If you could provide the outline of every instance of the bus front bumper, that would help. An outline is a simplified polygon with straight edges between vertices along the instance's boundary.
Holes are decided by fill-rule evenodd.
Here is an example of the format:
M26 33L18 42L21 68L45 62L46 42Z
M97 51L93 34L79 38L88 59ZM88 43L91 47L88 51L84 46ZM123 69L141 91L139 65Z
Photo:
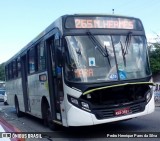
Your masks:
M125 120L141 116L152 113L155 109L154 95L153 97L152 95L152 98L149 103L145 106L145 110L142 112L137 113L133 114L125 115L111 118L103 119L100 120L96 118L97 117L93 114L85 111L76 107L69 103L70 107L71 107L67 113L67 120L68 126L83 126L94 125L113 122L124 120Z

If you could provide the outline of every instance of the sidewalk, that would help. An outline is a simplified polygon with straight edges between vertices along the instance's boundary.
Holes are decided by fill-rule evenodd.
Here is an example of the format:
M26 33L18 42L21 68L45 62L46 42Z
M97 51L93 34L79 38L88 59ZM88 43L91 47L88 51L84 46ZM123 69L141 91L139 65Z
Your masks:
M9 138L11 137L11 133L17 132L21 132L19 129L14 126L10 124L1 117L0 118L0 134L1 132L0 136L0 138L1 136L0 141L25 141L25 139L17 138ZM3 137L7 137L6 138L2 138L2 136L3 134Z

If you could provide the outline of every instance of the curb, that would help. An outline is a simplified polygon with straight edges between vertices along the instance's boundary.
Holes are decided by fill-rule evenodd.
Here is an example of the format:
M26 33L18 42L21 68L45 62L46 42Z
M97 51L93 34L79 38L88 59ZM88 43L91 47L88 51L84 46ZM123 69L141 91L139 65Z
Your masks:
M18 133L23 132L21 131L16 127L12 125L5 120L1 117L0 118L0 124L2 132L1 130L0 132L3 133L15 133L20 132ZM12 141L25 141L25 139L21 138L11 138L7 137L5 138L0 138L3 140L8 139L9 140L10 139Z

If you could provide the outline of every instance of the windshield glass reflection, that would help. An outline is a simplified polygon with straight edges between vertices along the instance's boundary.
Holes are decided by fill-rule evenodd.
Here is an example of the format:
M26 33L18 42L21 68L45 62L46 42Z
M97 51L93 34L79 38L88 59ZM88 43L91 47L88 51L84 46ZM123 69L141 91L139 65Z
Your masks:
M141 78L145 77L150 74L146 45L146 39L142 36L130 36L130 40L127 36L117 36L97 35L88 35L84 36L66 36L66 55L65 74L67 81L84 82L90 82L109 81L113 81L133 79Z

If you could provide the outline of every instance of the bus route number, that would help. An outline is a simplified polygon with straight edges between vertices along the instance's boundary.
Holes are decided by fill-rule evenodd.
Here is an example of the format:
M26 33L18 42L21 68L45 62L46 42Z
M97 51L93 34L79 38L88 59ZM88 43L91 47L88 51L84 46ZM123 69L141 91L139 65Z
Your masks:
M106 28L121 29L132 29L134 28L134 24L132 20L124 20L126 19L120 20L99 20L93 19L95 20L91 19L75 19L75 27L78 28Z

